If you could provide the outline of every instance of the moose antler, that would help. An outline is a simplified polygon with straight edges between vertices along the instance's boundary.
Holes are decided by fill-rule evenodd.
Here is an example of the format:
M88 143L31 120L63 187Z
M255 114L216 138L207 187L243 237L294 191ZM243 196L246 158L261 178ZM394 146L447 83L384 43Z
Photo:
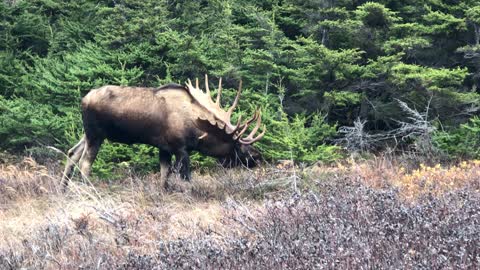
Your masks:
M231 135L233 139L238 141L243 144L251 144L261 139L264 135L266 131L265 126L262 133L255 137L254 136L261 124L261 113L259 109L256 110L253 117L241 125L241 115L234 126L231 122L231 117L234 110L238 103L241 94L242 86L242 81L240 81L239 87L234 101L231 107L226 111L221 108L220 100L222 91L222 79L219 80L218 93L215 102L212 100L208 83L208 76L205 74L205 86L206 92L203 92L199 87L199 83L197 78L194 87L189 79L186 84L190 94L201 106L214 115L214 117L221 123L211 123L223 130L226 134ZM257 121L256 125L254 128L246 138L240 138L245 133L249 126L253 121Z

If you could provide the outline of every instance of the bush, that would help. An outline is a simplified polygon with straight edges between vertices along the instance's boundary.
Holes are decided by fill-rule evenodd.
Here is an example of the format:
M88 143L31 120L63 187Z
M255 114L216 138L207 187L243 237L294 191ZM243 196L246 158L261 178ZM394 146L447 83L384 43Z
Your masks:
M480 158L480 118L476 116L471 118L468 123L460 125L460 127L451 131L440 131L435 134L433 139L436 146L446 154L450 158L458 159L463 158L470 159L474 158L476 159Z
M166 193L156 180L156 174L141 178L133 174L123 180L123 184L92 186L76 182L68 197L58 192L58 180L46 167L38 166L32 159L26 159L18 166L0 166L0 203L6 207L0 220L0 269L71 269L80 267L89 269L331 269L477 269L479 262L480 221L479 162L466 163L456 167L425 167L409 172L396 165L398 161L379 158L374 161L335 167L320 166L308 169L299 181L310 183L296 191L290 183L294 178L291 171L274 168L252 172L243 169L236 173L229 170L199 177L187 186L184 181L173 181L174 186L183 191ZM268 184L272 189L268 191L264 189Z
M21 98L10 100L5 99L0 94L0 148L12 151L21 151L29 147L36 145L47 145L59 147L65 147L65 143L64 138L67 136L65 132L72 123L68 122L72 119L65 117L61 117L54 113L52 106L48 105L40 104Z
M263 209L254 216L249 212L233 214L231 226L239 226L249 233L245 235L224 239L219 244L207 236L196 239L180 239L176 241L160 241L157 255L147 255L130 253L124 269L138 268L146 263L148 267L171 268L214 269L218 268L269 269L279 268L296 269L336 268L341 269L364 268L468 268L478 266L479 221L469 215L480 210L477 194L466 191L459 191L442 198L427 198L418 205L412 206L401 201L395 191L376 191L361 185L341 181L337 183L322 184L320 188L329 191L321 194L310 193L303 196L297 196L267 203ZM461 209L452 208L451 205L462 205Z
M324 116L320 113L316 113L311 115L299 114L288 116L285 112L278 96L271 94L265 95L251 92L244 95L249 98L245 100L245 104L260 104L262 111L262 122L267 126L267 134L256 144L263 154L265 159L270 160L279 160L292 159L298 162L305 162L310 163L318 161L331 162L341 157L340 148L334 145L329 145L326 143L336 135L336 126L327 123Z

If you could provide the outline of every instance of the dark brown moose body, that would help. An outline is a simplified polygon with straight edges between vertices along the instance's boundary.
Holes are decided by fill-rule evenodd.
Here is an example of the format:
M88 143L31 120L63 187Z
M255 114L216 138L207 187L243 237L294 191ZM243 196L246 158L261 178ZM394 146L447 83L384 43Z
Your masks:
M198 79L194 87L189 80L186 87L176 84L170 84L157 88L126 87L118 86L105 86L90 91L82 100L82 115L85 134L78 144L68 151L68 159L62 179L62 183L66 188L74 168L74 164L80 161L80 170L83 176L88 176L99 149L105 139L126 144L140 143L154 146L159 148L159 156L162 181L166 181L171 171L171 159L174 154L176 158L175 168L183 179L190 180L190 169L189 152L195 150L207 155L219 158L232 164L242 163L248 166L253 166L260 157L259 152L250 145L264 136L265 130L254 138L261 124L261 112L257 110L252 118L242 124L240 118L234 126L230 121L232 113L239 100L241 89L241 82L234 104L226 111L220 108L221 84L220 80L216 102L211 100L207 77L205 78L206 94L198 86ZM257 123L248 136L242 137L249 126L253 121Z

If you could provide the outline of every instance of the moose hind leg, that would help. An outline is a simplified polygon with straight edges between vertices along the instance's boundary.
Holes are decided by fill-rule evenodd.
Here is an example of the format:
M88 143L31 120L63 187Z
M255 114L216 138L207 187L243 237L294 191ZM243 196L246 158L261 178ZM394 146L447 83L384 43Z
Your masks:
M101 145L103 141L103 139L97 139L91 140L87 139L86 142L85 148L82 155L80 162L80 169L82 176L82 177L86 178L90 175L91 169L91 167L97 155Z
M184 150L180 150L175 154L176 160L175 164L175 168L179 173L182 179L189 181L191 180L190 164L190 160L188 152Z
M80 159L84 150L85 146L85 139L83 136L82 139L73 147L67 152L67 159L64 171L62 176L61 183L62 187L63 185L63 191L65 191L68 185L68 183L72 175L74 170L74 166Z

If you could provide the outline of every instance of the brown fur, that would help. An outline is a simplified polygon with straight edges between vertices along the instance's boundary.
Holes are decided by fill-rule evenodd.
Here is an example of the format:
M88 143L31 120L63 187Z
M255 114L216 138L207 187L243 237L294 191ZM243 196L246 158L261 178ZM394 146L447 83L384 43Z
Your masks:
M190 180L189 159L189 152L195 150L207 155L219 158L231 158L237 156L252 163L251 156L256 158L260 155L253 147L241 145L225 135L221 130L210 124L215 122L214 116L202 106L198 105L185 88L179 85L171 84L158 88L124 87L111 85L92 90L82 99L82 113L85 135L76 146L69 150L67 163L62 180L65 188L73 172L73 165L80 160L80 170L84 176L88 176L93 162L104 139L127 144L140 143L151 145L159 148L161 173L162 181L166 181L169 173L172 155L176 156L176 168L184 179Z

